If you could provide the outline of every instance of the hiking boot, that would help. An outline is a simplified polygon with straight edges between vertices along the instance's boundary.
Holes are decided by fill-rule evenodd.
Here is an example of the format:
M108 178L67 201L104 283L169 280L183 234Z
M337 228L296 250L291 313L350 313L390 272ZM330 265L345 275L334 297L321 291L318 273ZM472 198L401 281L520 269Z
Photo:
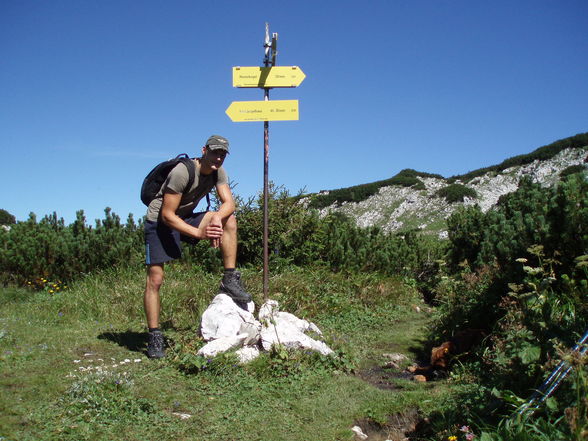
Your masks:
M235 271L233 272L229 272L224 274L223 278L220 285L220 292L228 295L232 298L235 303L247 303L252 300L252 296L246 292L241 282L241 275L239 271Z
M165 355L164 345L165 345L164 341L164 337L161 331L154 331L148 333L148 339L147 356L150 358L163 358Z

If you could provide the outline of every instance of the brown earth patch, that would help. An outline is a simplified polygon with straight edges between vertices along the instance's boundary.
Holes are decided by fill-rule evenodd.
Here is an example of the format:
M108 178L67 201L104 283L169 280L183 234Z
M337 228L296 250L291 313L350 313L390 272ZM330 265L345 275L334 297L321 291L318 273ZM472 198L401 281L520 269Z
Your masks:
M407 409L406 411L390 416L387 421L383 424L374 421L370 419L362 419L355 422L355 425L359 426L367 437L364 441L406 441L412 439L410 434L418 433L424 425L428 424L427 420L420 415L417 409ZM356 435L356 440L360 439Z
M394 381L399 379L410 380L413 378L413 374L403 370L399 371L394 369L376 366L362 370L357 373L358 377L377 388L385 390L392 390L402 388Z

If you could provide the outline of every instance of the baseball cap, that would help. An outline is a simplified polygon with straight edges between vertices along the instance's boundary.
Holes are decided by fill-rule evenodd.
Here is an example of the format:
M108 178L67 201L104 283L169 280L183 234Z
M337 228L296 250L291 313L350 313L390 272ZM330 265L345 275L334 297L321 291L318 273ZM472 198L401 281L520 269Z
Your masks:
M219 135L213 135L208 138L208 139L206 143L206 147L207 147L211 150L215 150L220 149L225 150L228 154L229 152L229 141L225 138Z

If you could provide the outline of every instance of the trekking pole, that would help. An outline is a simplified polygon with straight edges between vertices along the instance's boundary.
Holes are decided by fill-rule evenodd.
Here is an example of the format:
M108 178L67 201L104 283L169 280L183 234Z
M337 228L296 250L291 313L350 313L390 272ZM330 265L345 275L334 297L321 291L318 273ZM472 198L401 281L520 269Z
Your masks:
M569 373L573 367L569 363L564 360L562 360L540 387L533 393L531 397L521 408L517 415L521 415L526 411L530 409L532 414L537 409L538 405L546 400L559 386L563 380ZM584 355L588 348L585 344L586 340L588 340L588 329L580 340L574 347L571 352L579 352L580 355Z

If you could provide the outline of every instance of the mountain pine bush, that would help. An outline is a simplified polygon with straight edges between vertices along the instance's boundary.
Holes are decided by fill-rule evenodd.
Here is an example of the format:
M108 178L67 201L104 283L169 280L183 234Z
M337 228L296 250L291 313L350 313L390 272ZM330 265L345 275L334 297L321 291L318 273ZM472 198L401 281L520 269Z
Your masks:
M462 356L460 372L466 372L469 379L495 396L514 396L527 397L540 386L567 348L571 348L586 331L588 324L588 195L588 182L584 174L573 174L553 188L544 188L526 179L521 182L518 191L503 197L495 208L484 214L478 207L461 208L448 219L451 266L435 288L439 304L436 336L443 335L448 338L460 329L481 328L485 330L487 338L475 357ZM556 412L562 418L566 408L575 409L579 404L573 384L563 382L558 393ZM481 412L487 415L498 410L495 401Z
M436 191L436 196L443 198L449 203L463 202L466 197L474 199L478 197L476 191L471 188L465 186L461 184L457 184L453 183Z

